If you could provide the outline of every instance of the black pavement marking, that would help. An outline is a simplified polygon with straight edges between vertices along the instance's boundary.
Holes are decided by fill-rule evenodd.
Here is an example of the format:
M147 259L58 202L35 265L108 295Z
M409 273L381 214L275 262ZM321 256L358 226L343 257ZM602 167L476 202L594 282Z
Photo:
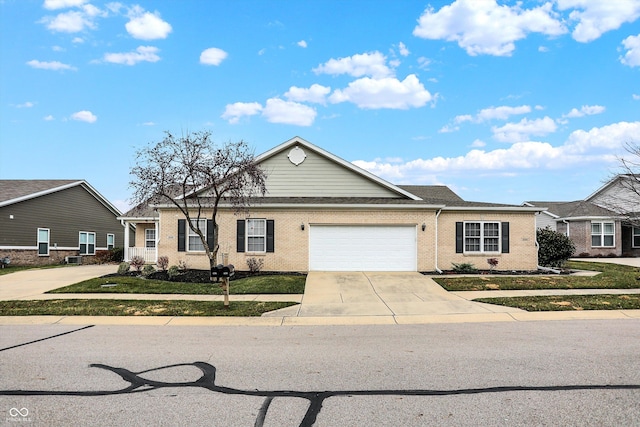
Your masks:
M24 343L15 345L8 347L0 349L0 352L20 347L51 339L55 338L69 334L87 329L92 327L96 325L89 325L81 328L54 335L49 337L39 339Z
M91 364L90 367L100 368L117 374L130 385L120 390L72 391L22 390L0 390L0 396L78 396L85 397L104 396L135 393L165 388L198 387L228 395L248 396L265 398L257 416L254 427L263 427L270 405L275 397L292 397L305 399L310 403L299 427L310 427L314 425L326 399L333 397L351 396L448 396L530 391L550 392L561 391L606 390L640 390L639 384L578 385L550 386L506 386L443 390L428 389L408 390L391 389L385 390L308 391L280 390L269 391L251 390L244 390L215 385L216 367L205 362L196 362L170 365L138 372L133 372L123 368L113 367L102 364ZM198 367L203 375L195 381L170 383L142 378L143 374L164 369L188 366Z

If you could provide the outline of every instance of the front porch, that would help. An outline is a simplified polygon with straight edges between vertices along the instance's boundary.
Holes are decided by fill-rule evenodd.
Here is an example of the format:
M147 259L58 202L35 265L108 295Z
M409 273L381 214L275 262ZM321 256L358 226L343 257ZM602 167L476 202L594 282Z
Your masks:
M157 251L155 247L151 248L143 247L125 247L124 256L124 261L130 262L133 257L139 256L143 258L146 264L155 264L157 261Z

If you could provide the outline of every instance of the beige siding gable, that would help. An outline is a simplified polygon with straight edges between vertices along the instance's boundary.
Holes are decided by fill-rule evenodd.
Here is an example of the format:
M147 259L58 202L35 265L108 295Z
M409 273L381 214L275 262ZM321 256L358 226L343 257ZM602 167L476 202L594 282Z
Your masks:
M261 165L267 173L267 197L373 197L404 198L408 197L388 188L316 152L307 147L298 146L297 150L302 150L307 157L302 156L300 151L293 152L301 158L292 157L296 163L303 158L302 162L296 165L288 157L292 150L296 150L294 145L262 161Z

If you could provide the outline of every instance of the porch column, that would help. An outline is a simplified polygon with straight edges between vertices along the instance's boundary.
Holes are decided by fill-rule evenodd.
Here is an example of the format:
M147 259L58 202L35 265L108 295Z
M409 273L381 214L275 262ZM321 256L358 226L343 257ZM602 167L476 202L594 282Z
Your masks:
M124 261L128 262L129 260L130 262L129 249L129 237L130 239L129 232L129 222L126 220L124 220Z

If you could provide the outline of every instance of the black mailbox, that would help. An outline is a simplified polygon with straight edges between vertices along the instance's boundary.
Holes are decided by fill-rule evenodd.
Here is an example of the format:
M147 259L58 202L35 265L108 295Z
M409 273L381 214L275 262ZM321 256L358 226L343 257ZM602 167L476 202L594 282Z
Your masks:
M227 277L232 277L234 274L234 265L230 264L226 266L219 264L218 265L212 268L211 271L211 275L212 277L216 277L217 279Z

